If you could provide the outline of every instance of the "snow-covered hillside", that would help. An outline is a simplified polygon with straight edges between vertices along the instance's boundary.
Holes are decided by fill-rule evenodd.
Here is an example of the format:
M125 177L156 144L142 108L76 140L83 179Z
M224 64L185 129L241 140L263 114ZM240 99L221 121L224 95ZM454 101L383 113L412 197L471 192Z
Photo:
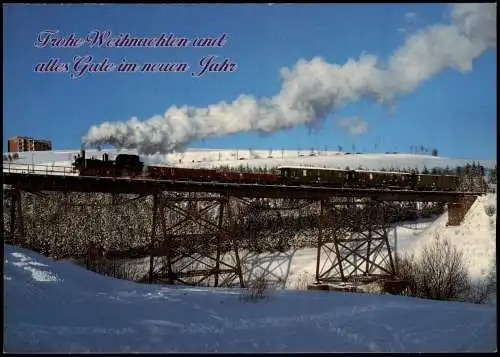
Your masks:
M494 207L495 213L496 211L496 194L490 194L478 197L476 201L468 212L460 226L446 226L448 215L445 213L429 226L425 229L412 237L399 235L399 243L403 250L409 252L419 253L423 245L431 243L436 237L447 240L463 251L471 277L477 280L485 278L491 270L496 254L496 213L492 215L488 215L488 207Z
M376 153L358 154L348 154L337 152L315 152L315 156L310 156L310 151L303 151L299 154L298 150L275 150L270 155L269 151L261 150L251 151L247 150L207 149L189 149L184 153L159 156L141 157L147 164L165 164L186 167L214 167L224 165L235 167L242 165L252 167L274 167L284 165L305 165L335 168L357 168L361 166L366 169L395 168L411 168L418 167L421 171L425 166L428 168L448 166L452 168L470 163L475 160L458 159L412 154L380 154ZM58 166L70 166L74 156L79 150L66 150L64 151L40 152L25 152L19 153L19 159L11 164L20 164ZM105 150L101 151L87 150L87 157L95 156L100 158L104 152L110 153L110 159L116 156L117 150ZM479 160L484 167L492 167L496 166L496 160ZM124 150L123 153L137 153L133 150ZM3 167L8 167L10 163L6 162Z
M4 245L4 352L285 352L351 352L362 351L385 352L431 352L496 351L496 307L492 306L416 299L407 297L346 293L291 291L269 292L269 298L258 302L245 302L240 300L241 292L236 290L166 287L139 284L102 277L68 262L57 262L24 249Z

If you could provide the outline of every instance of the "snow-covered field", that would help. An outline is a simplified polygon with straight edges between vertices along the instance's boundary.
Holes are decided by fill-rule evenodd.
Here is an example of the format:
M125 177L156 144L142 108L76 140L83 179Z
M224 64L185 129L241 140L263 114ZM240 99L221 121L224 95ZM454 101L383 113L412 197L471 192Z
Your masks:
M298 150L274 150L270 156L267 150L255 150L251 152L247 150L207 149L188 149L185 153L142 157L145 162L151 164L166 164L175 166L205 168L216 167L222 165L237 167L241 165L252 167L274 167L288 165L303 165L344 169L347 166L354 169L361 166L365 169L396 168L418 168L422 170L425 166L430 169L434 167L448 167L452 168L470 163L475 160L458 159L443 157L435 157L428 155L406 154L381 154L377 153L355 154L346 155L345 153L329 151L315 152L315 156L309 156L310 151L302 151L300 156ZM62 151L42 152L25 152L19 153L19 159L12 163L4 162L4 170L15 167L20 164L25 165L63 166L70 167L74 156L80 151L76 150L66 150ZM100 158L104 152L109 153L112 160L118 152L113 149L99 151L87 150L87 157L94 156ZM496 166L496 160L479 160L480 163L489 168ZM133 150L123 150L122 153L137 153Z
M103 277L68 262L57 262L24 249L4 245L4 351L9 352L284 352L366 352L429 352L496 351L496 306L425 300L406 297L365 294L299 291L271 291L267 299L256 302L240 301L241 292L237 290L167 287L140 284Z

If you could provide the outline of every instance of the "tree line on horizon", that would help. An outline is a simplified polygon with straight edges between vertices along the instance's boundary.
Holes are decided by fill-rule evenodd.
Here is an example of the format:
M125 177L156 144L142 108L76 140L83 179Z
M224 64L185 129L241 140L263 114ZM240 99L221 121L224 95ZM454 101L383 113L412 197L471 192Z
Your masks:
M425 165L421 171L417 166L413 168L409 167L404 168L391 166L387 168L382 168L378 170L371 170L373 171L411 173L418 174L451 175L457 175L459 176L471 174L475 176L487 176L490 180L490 182L496 182L496 166L491 169L487 169L477 161L473 161L472 164L468 163L463 166L457 166L454 168L450 168L447 164L446 168L434 167L430 169ZM245 165L241 164L237 166L221 165L216 167L216 169L235 172L264 173L273 173L279 171L277 166L253 167L247 164ZM357 168L353 168L346 166L343 170L350 170L371 171L360 164ZM307 165L301 165L301 166L313 168L317 168L319 166ZM322 168L326 168L325 164Z

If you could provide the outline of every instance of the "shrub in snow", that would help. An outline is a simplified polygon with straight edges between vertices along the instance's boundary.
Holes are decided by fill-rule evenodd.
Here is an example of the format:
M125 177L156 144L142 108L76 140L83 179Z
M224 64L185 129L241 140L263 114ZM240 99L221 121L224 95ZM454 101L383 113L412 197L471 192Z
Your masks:
M490 272L487 277L487 281L490 286L491 290L492 293L496 294L497 285L496 266L496 259L494 259Z
M395 258L395 264L397 268L398 272L398 278L407 283L406 288L402 291L401 295L408 296L417 296L416 281L416 271L417 266L416 261L414 255L405 255L404 256L396 255Z
M481 304L485 303L488 299L494 292L496 289L496 283L493 287L487 279L477 282L472 282L469 291L465 294L461 300L477 304Z
M469 276L462 252L452 245L446 240L440 240L437 234L434 242L424 247L421 255L418 261L416 275L417 288L419 293L423 297L440 300L450 300L458 298L470 289Z
M490 217L492 217L496 212L496 207L492 204L488 204L490 205L485 205L484 209L486 214Z
M476 282L471 283L471 287L469 291L464 296L462 300L469 302L480 304L488 303L488 299L489 300L496 297L497 290L496 273L496 259L495 259L486 278Z
M265 278L264 273L250 282L248 288L242 290L242 294L240 296L240 301L251 301L256 302L263 299L267 298L268 299L269 297L267 293L268 291L267 281Z
M436 239L431 243L423 247L422 253L419 257L411 256L397 257L398 274L399 278L408 282L407 289L403 292L406 295L439 300L455 300L467 295L471 290L471 286L470 279L462 252L452 245L446 240L440 240L436 233Z
M298 275L296 282L295 281L294 288L297 290L307 290L309 285L310 285L315 281L315 277L314 275L307 272L303 272Z
M377 283L369 283L371 284L367 284L360 286L360 287L357 291L361 293L378 294L385 293L382 288L381 284Z
M465 261L462 252L445 240L440 240L437 234L435 241L425 247L418 258L413 255L397 256L396 260L399 279L407 281L407 288L403 291L402 295L441 300L456 300L480 304L485 303L496 294L496 265L494 261L488 277L481 281L472 282L465 265Z
M131 260L123 259L109 260L97 257L86 257L85 261L76 260L77 264L81 265L94 272L103 275L119 279L137 281L144 275L140 265L136 264Z

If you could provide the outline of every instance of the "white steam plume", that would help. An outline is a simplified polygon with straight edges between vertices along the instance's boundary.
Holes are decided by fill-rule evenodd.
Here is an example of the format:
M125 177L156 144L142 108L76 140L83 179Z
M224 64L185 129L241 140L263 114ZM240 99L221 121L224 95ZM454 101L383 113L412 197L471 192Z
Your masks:
M349 118L344 118L337 120L338 125L342 128L346 130L350 135L358 135L362 134L368 130L368 126L367 122L358 117L347 117Z
M411 92L421 83L447 68L453 68L463 72L471 70L473 61L489 48L496 48L496 4L479 4L458 4L452 6L448 24L439 24L427 27L407 38L403 46L392 55L384 68L380 65L376 56L363 54L358 61L350 59L343 65L331 64L318 57L308 61L300 59L291 70L285 67L281 70L283 81L281 91L272 98L257 99L248 95L242 95L230 103L222 102L203 108L171 106L164 115L157 115L142 122L135 118L125 122L107 122L91 127L81 142L87 146L110 144L121 149L137 149L140 154L150 155L157 153L163 154L183 150L190 141L216 135L222 135L248 131L271 132L301 124L312 124L325 118L328 113L348 103L357 101L362 98L370 98L384 104L392 104L397 97Z

